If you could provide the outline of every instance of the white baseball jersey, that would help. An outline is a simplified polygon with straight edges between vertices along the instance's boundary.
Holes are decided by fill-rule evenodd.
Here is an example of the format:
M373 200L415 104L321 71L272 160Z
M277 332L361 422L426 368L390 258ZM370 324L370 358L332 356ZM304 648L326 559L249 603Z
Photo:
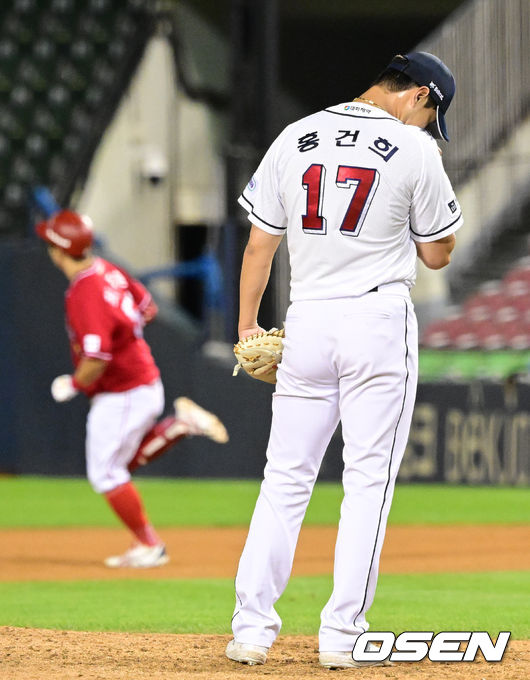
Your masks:
M362 103L351 102L334 106L304 118L286 127L271 146L239 199L251 222L268 233L278 235L287 234L291 267L291 300L331 299L363 294L375 287L387 283L402 282L410 287L415 283L417 254L414 241L433 241L454 233L463 223L461 210L443 166L436 142L428 133L415 126L406 125L380 108Z

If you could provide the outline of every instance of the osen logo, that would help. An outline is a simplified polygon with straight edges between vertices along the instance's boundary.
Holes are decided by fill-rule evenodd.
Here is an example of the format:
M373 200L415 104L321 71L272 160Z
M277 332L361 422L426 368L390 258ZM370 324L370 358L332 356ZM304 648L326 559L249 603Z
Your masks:
M487 662L495 662L502 661L511 632L499 632L495 644L487 632L440 632L436 635L430 631L402 632L397 638L393 632L367 632L362 634L357 638L351 655L355 661L371 661L375 662L387 659L400 662L418 662L428 657L430 661L439 662L465 662L474 661L479 649ZM368 643L382 643L378 650Z

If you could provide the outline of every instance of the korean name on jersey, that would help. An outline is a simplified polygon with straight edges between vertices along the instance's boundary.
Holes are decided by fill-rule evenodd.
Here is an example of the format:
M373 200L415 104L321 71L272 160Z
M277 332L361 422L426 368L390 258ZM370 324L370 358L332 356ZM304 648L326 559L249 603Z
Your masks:
M443 166L438 146L429 134L417 127L405 124L377 107L351 102L334 106L302 119L286 127L273 143L239 199L252 223L269 233L277 235L287 234L291 267L291 300L326 299L362 294L381 284L399 281L411 286L415 283L417 257L414 241L434 241L455 232L463 223L461 211Z

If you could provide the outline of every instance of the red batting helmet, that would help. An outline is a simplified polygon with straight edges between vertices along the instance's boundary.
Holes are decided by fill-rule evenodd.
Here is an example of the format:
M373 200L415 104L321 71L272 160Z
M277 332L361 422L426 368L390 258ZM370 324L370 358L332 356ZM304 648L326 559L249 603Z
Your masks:
M38 236L48 243L57 247L73 257L83 257L92 245L93 239L92 222L89 217L70 210L63 210L54 214L47 220L38 223L35 229Z

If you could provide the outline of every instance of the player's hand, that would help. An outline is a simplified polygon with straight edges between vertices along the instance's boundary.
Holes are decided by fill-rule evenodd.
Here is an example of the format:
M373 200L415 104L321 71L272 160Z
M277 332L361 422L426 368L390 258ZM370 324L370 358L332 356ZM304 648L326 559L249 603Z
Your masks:
M158 307L152 299L144 310L143 309L142 315L145 325L149 324L156 316L158 312Z
M51 394L56 402L65 402L70 400L78 394L78 390L74 386L73 381L73 377L68 374L57 376L53 381L51 387Z
M260 333L266 332L264 329L257 325L251 327L245 328L240 327L238 330L239 340L243 340L248 337L255 334Z

